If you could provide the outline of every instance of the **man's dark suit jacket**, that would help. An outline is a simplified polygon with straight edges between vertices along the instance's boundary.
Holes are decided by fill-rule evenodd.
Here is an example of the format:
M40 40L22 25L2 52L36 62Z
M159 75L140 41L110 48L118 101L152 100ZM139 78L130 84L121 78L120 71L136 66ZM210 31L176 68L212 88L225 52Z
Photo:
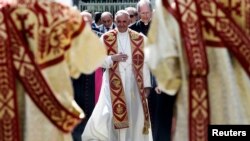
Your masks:
M175 99L175 96L170 96L166 94L156 94L155 90L154 89L157 85L155 78L151 73L151 82L152 88L150 94L148 98L149 109L151 122L152 126L153 140L156 141L170 141L171 139L171 129L173 113L173 107ZM137 21L136 23L132 24L129 28L143 34L147 36L149 28L150 28L150 21L147 26L141 21Z
M99 29L101 33L105 33L105 28L103 24L99 26ZM116 26L113 22L112 25L111 29L117 28L116 27Z
M140 33L140 32L147 36L148 31L150 27L150 23L149 21L148 25L146 25L140 20L136 22L129 27L131 29L136 31Z

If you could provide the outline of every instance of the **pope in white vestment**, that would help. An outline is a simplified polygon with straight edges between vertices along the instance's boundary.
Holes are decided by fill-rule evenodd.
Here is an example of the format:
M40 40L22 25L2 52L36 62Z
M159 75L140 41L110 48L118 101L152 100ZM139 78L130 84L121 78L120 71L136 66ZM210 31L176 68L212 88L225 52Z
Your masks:
M152 136L150 128L148 134L143 134L144 116L143 108L140 95L135 76L133 69L132 55L131 36L129 35L140 35L137 33L135 33L127 28L129 23L128 16L127 12L122 12L117 12L116 16L116 20L118 28L103 35L100 39L104 40L105 36L113 32L117 38L117 54L106 57L105 61L102 66L105 70L103 77L103 81L99 99L91 116L86 126L82 136L82 141L128 141L152 141ZM111 75L108 70L114 65L114 62L119 62L117 71L119 71L122 84L124 90L128 116L128 127L117 129L114 128L113 117L113 112L111 96L110 83L110 79ZM151 86L150 81L150 75L149 71L144 61L143 66L143 78L144 88ZM123 20L127 22L125 26L121 25L120 21L124 21Z
M190 101L189 97L190 93L189 88L190 76L187 60L187 53L186 55L183 43L189 39L181 38L181 30L177 21L176 18L182 18L174 15L165 8L162 0L156 0L156 10L152 22L148 37L148 42L145 51L146 60L149 62L149 65L157 79L159 87L168 94L177 95L175 114L176 120L176 124L173 128L175 131L173 137L173 141L195 141L199 139L188 140L192 133L190 129L189 119L190 111L189 107L191 102L196 103L194 101ZM209 71L207 77L208 101L199 104L205 104L197 111L202 113L203 108L210 108L210 115L204 115L210 119L209 124L250 124L250 110L249 106L250 100L250 84L249 77L237 60L229 51L226 47L216 47L211 45L205 44L206 56L208 61ZM179 0L181 4L186 2L189 8L194 10L194 3L190 1ZM193 97L196 98L205 99L207 93L203 93L204 95L200 97ZM201 136L200 140L204 141L207 140L207 136ZM195 116L197 113L193 112L191 116ZM209 107L204 106L208 102ZM184 14L185 10L181 9ZM181 8L183 8L185 4L183 4ZM189 16L193 14L191 11ZM208 37L204 35L204 39ZM183 17L183 19L187 18L188 17ZM192 19L188 22L191 23Z

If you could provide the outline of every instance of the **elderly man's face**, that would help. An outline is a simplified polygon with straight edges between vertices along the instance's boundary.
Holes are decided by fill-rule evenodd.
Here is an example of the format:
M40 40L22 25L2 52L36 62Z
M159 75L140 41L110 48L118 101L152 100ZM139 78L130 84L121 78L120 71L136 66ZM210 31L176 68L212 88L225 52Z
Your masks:
M87 15L83 15L83 17L84 21L90 25L91 25L93 20L91 15L85 14Z
M110 15L106 15L101 18L102 24L105 26L103 27L109 28L112 24L113 20Z
M129 23L130 25L130 20L128 15L124 14L120 15L119 14L116 18L116 24L119 32L126 32L128 28Z
M140 11L139 12L140 18L142 22L147 23L151 20L152 16L152 12L147 4L142 4L144 5L141 5L139 9Z
M133 13L135 12L131 10L127 10L128 14L129 12L130 20L130 24L132 24L136 22L137 18L137 13Z

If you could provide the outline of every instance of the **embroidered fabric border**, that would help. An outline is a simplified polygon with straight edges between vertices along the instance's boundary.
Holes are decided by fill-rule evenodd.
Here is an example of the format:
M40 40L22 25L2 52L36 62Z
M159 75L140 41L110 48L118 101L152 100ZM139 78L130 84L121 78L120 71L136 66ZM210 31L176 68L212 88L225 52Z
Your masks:
M128 31L131 39L132 53L133 70L137 81L137 85L139 89L140 94L144 113L144 123L143 132L144 134L148 134L148 128L150 127L149 118L148 108L145 95L144 96L145 90L144 92L143 77L142 72L144 61L144 55L142 49L143 51L142 45L143 47L143 37L137 33L134 32L129 29ZM126 105L124 96L120 96L125 94L124 93L122 86L120 75L117 70L118 68L118 62L114 62L113 66L110 70L109 68L110 77L110 81L111 95L114 118L113 119L115 127L119 129L122 128L126 128L130 125L125 124L129 122L127 122L127 114L126 107L122 107ZM115 30L111 32L110 32L104 36L104 42L108 49L108 53L109 55L116 54L117 52L117 32L119 32ZM122 108L122 110L119 110L119 108ZM120 114L120 116L117 116L117 114ZM122 117L123 118L116 118L118 117ZM122 103L120 102L124 102L124 104Z

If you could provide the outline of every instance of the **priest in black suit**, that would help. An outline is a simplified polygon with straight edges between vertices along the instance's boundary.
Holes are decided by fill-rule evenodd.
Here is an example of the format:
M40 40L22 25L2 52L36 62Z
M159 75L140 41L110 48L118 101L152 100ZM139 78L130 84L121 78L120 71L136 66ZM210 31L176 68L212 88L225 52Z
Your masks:
M151 75L152 80L151 78L152 88L150 94L148 98L149 109L150 113L151 121L153 136L153 140L156 141L170 141L171 139L171 131L172 123L173 111L173 107L175 100L175 96L171 96L167 94L160 91L157 86L154 76ZM129 28L145 35L146 37L150 26L151 20L153 12L152 5L149 0L140 0L137 4L137 9L140 19L129 27Z
M129 28L138 32L140 32L147 36L147 35L150 25L152 14L152 6L150 3L151 7L150 5L151 8L148 8L147 4L146 6L142 6L144 5L138 7L137 5L137 7L138 11L139 9L141 10L139 14L140 16L140 20L139 20L130 26ZM149 9L151 10L148 10Z

